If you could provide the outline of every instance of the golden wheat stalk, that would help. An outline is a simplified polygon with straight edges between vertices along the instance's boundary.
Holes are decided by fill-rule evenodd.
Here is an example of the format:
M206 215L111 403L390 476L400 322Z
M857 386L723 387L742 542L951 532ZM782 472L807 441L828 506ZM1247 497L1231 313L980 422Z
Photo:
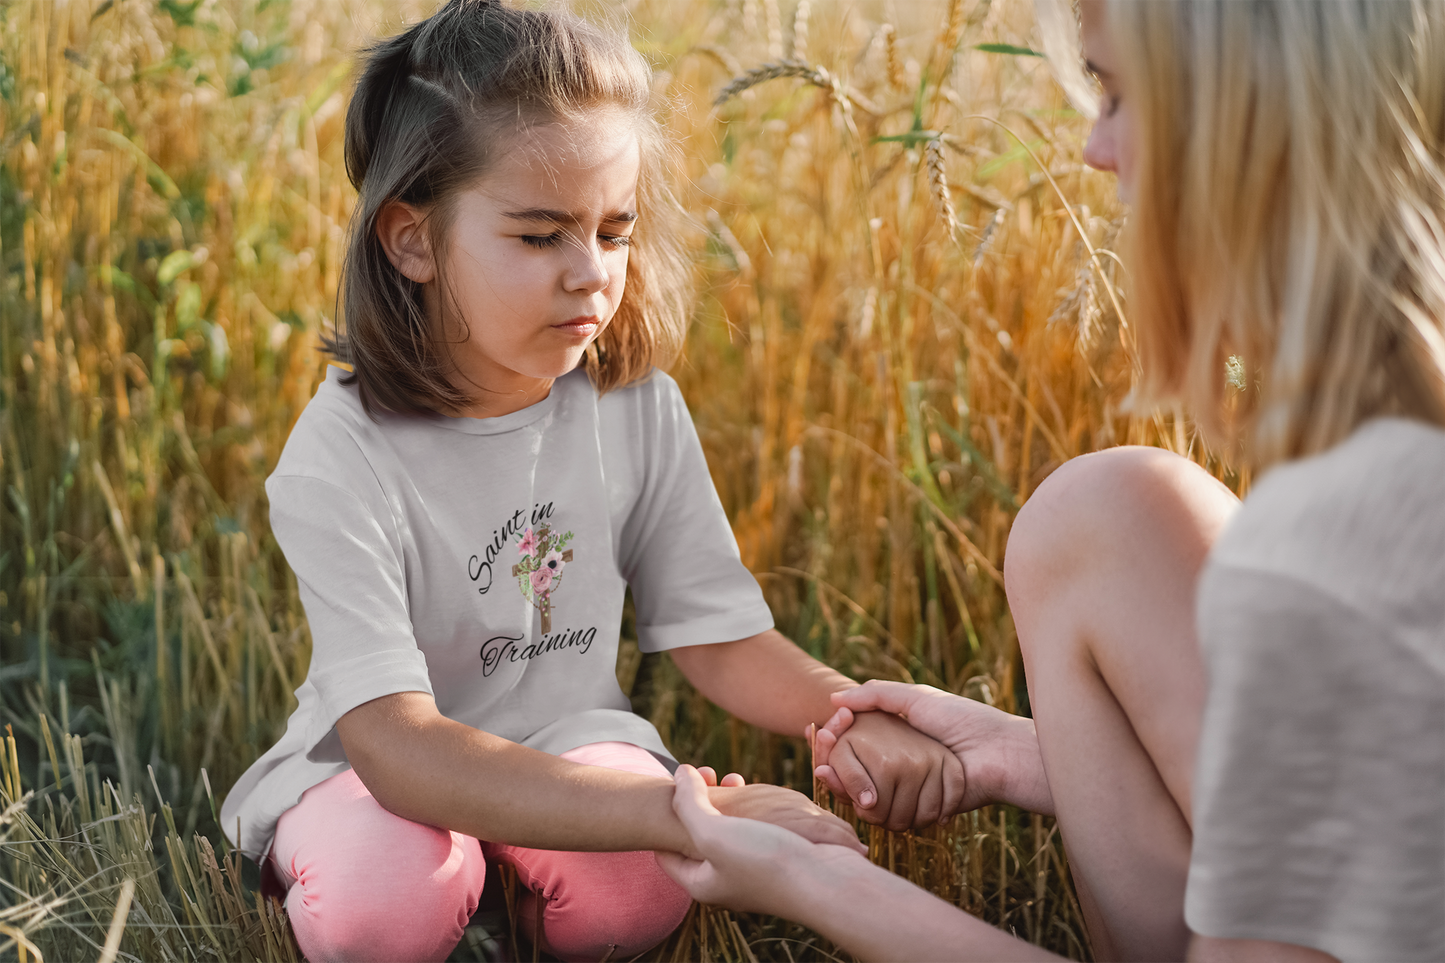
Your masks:
M991 247L996 233L1005 216L1005 208L999 207L986 226L972 259L973 266L977 268Z
M793 35L792 58L798 60L806 61L808 57L808 29L811 6L810 0L800 0L796 9L793 24Z
M1092 347L1099 332L1101 313L1095 286L1095 274L1091 262L1085 258L1073 284L1045 323L1050 326L1073 321L1077 343L1080 351L1087 351ZM1082 250L1082 243L1077 246Z
M897 46L897 31L892 24L886 23L880 28L884 37L885 43L887 75L889 84L894 90L902 91L905 87L906 83L904 70Z
M782 39L781 15L777 0L764 0L764 11L766 24L768 56L773 57L781 57L783 49Z
M958 244L958 223L944 164L943 146L941 138L936 137L927 141L925 145L925 155L930 187L937 203L951 241Z
M726 49L716 45L708 44L701 44L693 47L690 52L705 56L722 66L731 76L736 76L742 72L741 63Z
M826 68L790 58L763 64L736 77L725 86L714 101L714 107L720 106L733 97L753 87L771 80L787 77L798 77L817 87L829 90L836 96L842 96L833 77Z
M941 40L942 54L947 64L951 64L961 40L965 24L962 0L950 0Z
M791 58L767 63L737 76L720 92L712 105L716 108L743 91L772 79L794 76L807 80L811 85L828 90L835 102L848 114L855 108L875 117L882 113L880 107L854 87L844 88L826 68Z

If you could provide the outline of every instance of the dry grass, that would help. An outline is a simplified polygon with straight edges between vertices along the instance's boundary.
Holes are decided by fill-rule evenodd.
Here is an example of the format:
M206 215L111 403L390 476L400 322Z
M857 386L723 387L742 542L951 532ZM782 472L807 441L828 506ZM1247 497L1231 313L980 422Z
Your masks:
M0 5L0 509L0 721L12 726L0 799L0 953L135 959L274 958L293 952L284 922L256 898L254 868L212 851L221 841L203 771L220 793L282 732L310 647L293 580L267 530L263 480L324 368L317 340L331 319L351 193L341 169L341 130L349 54L363 37L397 27L397 9L374 2L75 1ZM1182 422L1125 415L1128 335L1111 294L1116 262L1103 254L1120 226L1110 182L1081 170L1082 128L1035 58L977 51L978 42L1028 43L1030 8L1019 0L898 4L857 4L643 0L627 5L639 45L655 63L697 233L702 292L686 359L677 370L747 562L762 580L781 627L808 651L858 677L915 679L1021 711L1026 697L999 571L1016 507L1067 457L1127 440L1191 450ZM873 858L972 912L1076 958L1088 952L1052 822L1000 806L917 836L868 831ZM730 721L698 697L665 658L641 656L625 648L618 677L681 757L808 789L807 747ZM699 908L661 958L828 959L833 951L795 924ZM500 948L471 934L456 956L493 957Z

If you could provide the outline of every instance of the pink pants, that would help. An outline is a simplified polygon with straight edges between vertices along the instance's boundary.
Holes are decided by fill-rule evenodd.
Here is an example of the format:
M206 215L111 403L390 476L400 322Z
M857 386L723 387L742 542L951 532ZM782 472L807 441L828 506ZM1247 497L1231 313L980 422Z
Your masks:
M530 896L519 903L525 929L540 913L545 949L564 960L621 959L634 956L665 939L681 922L691 902L687 894L659 869L651 852L590 853L537 850L492 843L400 818L380 807L350 769L305 791L299 803L280 818L271 852L272 865L287 890L285 905L298 942L309 962L444 960L461 938L483 890L486 858L513 866ZM650 775L668 775L661 763L640 747L615 742L589 744L561 755L578 763Z

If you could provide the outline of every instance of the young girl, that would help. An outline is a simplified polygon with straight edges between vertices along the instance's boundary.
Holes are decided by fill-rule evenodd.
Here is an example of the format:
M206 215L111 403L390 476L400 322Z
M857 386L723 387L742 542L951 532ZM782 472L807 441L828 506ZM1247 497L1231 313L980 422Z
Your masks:
M831 716L830 693L853 685L782 638L737 550L676 384L653 369L676 350L687 312L685 269L659 174L662 137L649 113L649 70L625 41L560 13L514 10L484 0L454 0L433 17L372 49L347 116L346 166L361 193L345 273L346 336L329 347L354 370L334 368L296 425L268 486L274 533L298 579L313 639L313 661L285 736L244 775L227 798L221 820L280 883L300 947L311 961L444 959L478 903L486 858L512 864L533 896L523 907L538 942L564 959L626 958L663 939L681 920L690 899L658 869L650 850L693 851L672 809L667 749L616 686L615 665L625 589L632 588L641 649L669 652L702 693L747 720L793 736ZM882 712L849 734L852 759L878 780L872 817L901 829L957 806L963 769L949 750ZM719 809L772 821L817 840L857 847L852 830L793 791L730 780L710 791Z
M1246 462L1265 470L1242 505L1193 463L1159 450L1120 449L1079 458L1052 475L1022 510L1010 535L1005 579L1026 662L1033 721L926 688L874 682L834 698L843 708L818 743L847 728L848 710L892 710L955 749L969 778L965 808L1001 801L1058 817L1096 958L1230 960L1445 960L1445 372L1445 7L1438 3L1184 0L1173 4L1082 0L1084 53L1105 94L1085 160L1116 175L1132 210L1131 299L1146 394L1186 399L1203 427L1222 441L1230 414ZM961 959L1041 958L1047 955L937 901L838 847L812 846L774 828L713 815L693 773L679 771L677 805L707 861L659 856L698 898L782 913L811 925L866 958ZM1224 373L1231 354L1243 360L1248 386L1235 394ZM820 769L839 791L860 792L860 781Z

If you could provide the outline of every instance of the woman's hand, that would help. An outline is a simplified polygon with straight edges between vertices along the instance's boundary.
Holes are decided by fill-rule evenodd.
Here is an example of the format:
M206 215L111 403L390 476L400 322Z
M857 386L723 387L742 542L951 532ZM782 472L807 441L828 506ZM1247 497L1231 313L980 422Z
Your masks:
M816 845L778 825L724 814L714 804L716 789L711 788L695 768L683 764L675 774L676 789L672 807L693 840L698 859L662 850L655 854L660 866L698 901L742 910L787 915L798 912L791 903L799 888L793 884L794 871L811 862L856 861L866 863L855 837L852 846ZM777 789L759 785L747 789Z
M946 746L962 767L964 786L954 809L943 811L945 816L1001 801L1033 812L1052 815L1053 806L1032 720L927 686L873 680L865 685L831 695L838 712L815 737L815 772L835 793L848 796L861 811L860 800L879 797L874 780L858 766L833 764L842 737L872 716L888 712L907 721L913 728Z
M837 779L830 786L840 785L859 788L858 795L849 794L861 819L897 831L930 825L958 811L966 789L963 766L948 747L887 712L867 712L851 717L850 724L839 723L837 714L818 735L826 740L825 758Z
M700 775L710 805L723 815L748 819L771 824L791 832L810 842L849 848L864 854L868 850L858 839L854 829L840 818L818 807L804 795L792 789L766 784L743 785L742 777L734 773L724 778L722 786L713 786L711 781Z
M824 723L836 710L828 695L856 686L849 678L818 662L776 630L732 642L672 648L670 656L696 688L715 703L746 721L790 735L813 723ZM963 771L950 750L888 714L877 712L836 736L840 737L834 770L871 786L869 799L854 801L862 819L898 830L930 824L957 809L963 790Z

